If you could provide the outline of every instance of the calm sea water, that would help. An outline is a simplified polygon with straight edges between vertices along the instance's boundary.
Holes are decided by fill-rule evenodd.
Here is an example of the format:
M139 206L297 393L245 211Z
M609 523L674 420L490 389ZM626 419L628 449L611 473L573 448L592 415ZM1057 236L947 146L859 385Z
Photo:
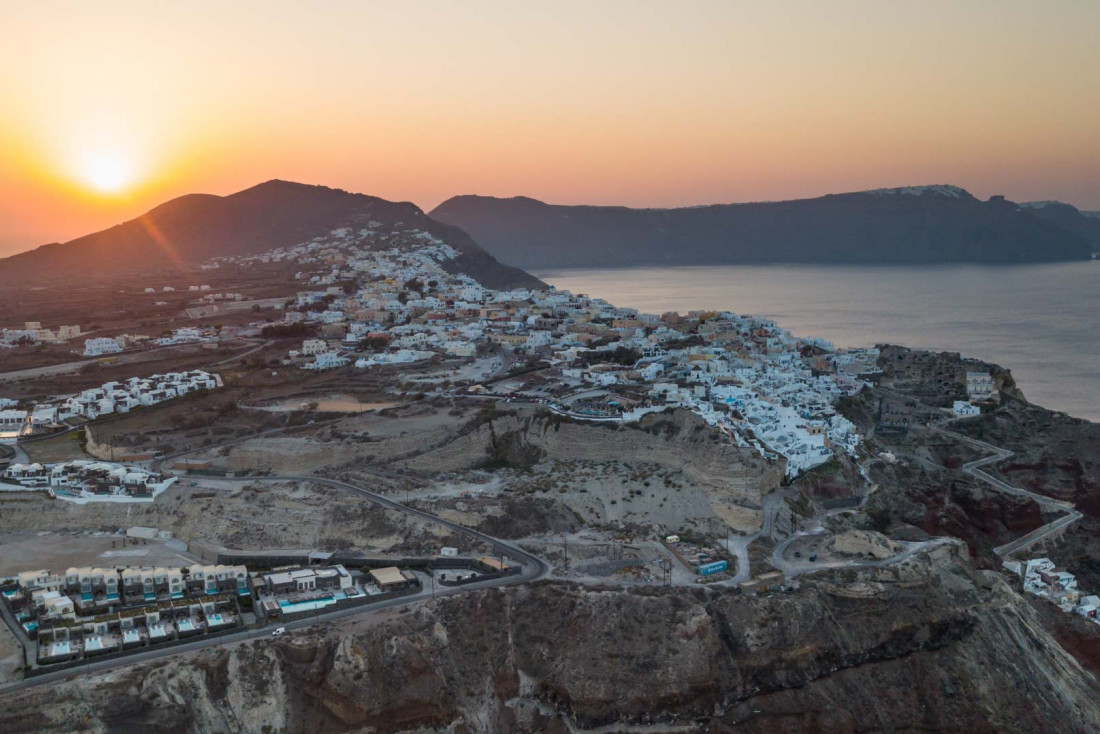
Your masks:
M913 347L954 351L1007 367L1031 402L1100 422L1100 262L1027 266L946 266L924 267L829 266L736 266L550 270L535 273L551 285L651 312L721 309L773 318L797 335L824 337L838 346L855 347L887 342Z

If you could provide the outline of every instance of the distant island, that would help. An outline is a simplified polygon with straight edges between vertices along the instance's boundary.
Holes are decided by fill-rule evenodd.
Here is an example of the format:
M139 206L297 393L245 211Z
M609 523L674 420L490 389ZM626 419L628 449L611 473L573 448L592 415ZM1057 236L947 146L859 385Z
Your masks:
M429 213L431 218L462 228L489 252L507 263L526 268L643 265L683 265L772 263L845 264L1026 263L1087 260L1100 248L1100 219L1061 202L1018 204L997 195L984 202L957 186L939 185L884 189L781 202L714 205L672 209L635 209L611 206L556 206L525 197L501 198L467 195L451 198Z

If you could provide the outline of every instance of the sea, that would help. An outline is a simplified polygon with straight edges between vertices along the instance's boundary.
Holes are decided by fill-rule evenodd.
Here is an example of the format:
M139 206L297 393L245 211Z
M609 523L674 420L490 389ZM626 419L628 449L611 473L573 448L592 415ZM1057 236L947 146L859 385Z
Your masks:
M861 266L803 265L646 267L534 270L537 277L554 286L650 313L717 309L772 318L798 336L828 338L836 347L864 347L886 342L917 348L957 352L1008 368L1030 402L1100 423L1100 261L1020 266Z

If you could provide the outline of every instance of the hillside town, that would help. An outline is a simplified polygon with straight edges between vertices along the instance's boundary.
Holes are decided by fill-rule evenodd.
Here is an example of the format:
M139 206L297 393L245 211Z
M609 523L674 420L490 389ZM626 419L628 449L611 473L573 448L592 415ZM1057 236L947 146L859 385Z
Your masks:
M751 446L765 456L784 459L789 477L826 463L837 451L854 456L862 440L856 427L834 409L838 399L862 390L861 376L875 371L876 349L837 350L826 340L795 337L772 320L717 311L654 315L562 290L494 290L448 268L457 251L425 232L382 233L370 227L355 231L345 227L313 241L255 256L222 259L246 268L250 263L295 262L303 268L297 277L309 285L286 304L283 324L315 327L320 333L286 355L289 361L309 370L415 363L440 357L471 357L505 351L515 372L521 364L538 365L556 376L557 385L545 392L517 383L496 387L490 397L547 402L552 410L579 420L629 422L673 407L690 409L741 446Z
M1060 567L1048 558L1036 558L1023 561L1012 559L1006 559L1003 564L1004 568L1020 577L1024 591L1058 606L1061 611L1076 614L1096 624L1100 624L1100 596L1093 594L1083 594L1078 588L1078 584L1074 574Z

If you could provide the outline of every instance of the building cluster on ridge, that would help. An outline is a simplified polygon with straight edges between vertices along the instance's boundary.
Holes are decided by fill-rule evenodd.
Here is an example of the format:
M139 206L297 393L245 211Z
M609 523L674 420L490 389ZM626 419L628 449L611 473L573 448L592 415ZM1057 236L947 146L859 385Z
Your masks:
M62 499L82 500L93 499L99 500L112 499L128 500L135 499L153 499L176 481L176 477L138 467L109 462L79 459L51 464L33 463L13 463L0 472L0 484L16 485L24 489L47 489L52 496ZM0 486L0 490L8 488Z
M55 330L43 327L40 321L29 321L24 324L24 329L0 329L0 349L43 344L61 344L81 336L82 332L80 325L61 325Z
M151 375L147 377L132 377L122 381L110 381L98 387L86 389L74 395L42 401L23 409L17 408L19 402L9 399L0 399L0 430L18 435L27 434L40 427L56 426L70 417L91 420L113 413L125 413L138 407L154 405L199 390L221 387L221 379L219 375L200 370L185 371Z
M1021 577L1024 591L1054 603L1064 612L1077 614L1100 625L1100 595L1083 595L1077 587L1077 581L1074 575L1062 568L1058 568L1054 562L1046 558L1038 558L1025 561L1010 559L1003 562L1003 567Z
M765 455L785 457L788 474L797 474L827 461L838 451L853 454L862 440L854 425L834 410L838 399L862 390L861 375L876 371L877 349L837 350L825 340L795 337L772 320L717 311L654 315L554 288L493 290L468 275L452 272L457 251L430 234L416 231L383 232L373 223L362 229L343 228L306 243L253 256L223 259L243 268L258 262L295 262L303 267L296 277L310 285L285 305L284 324L309 324L320 333L287 354L289 360L310 371L337 368L353 363L359 368L418 362L438 356L473 357L495 348L523 355L536 355L559 374L561 384L626 392L613 400L577 407L549 401L552 409L578 419L630 421L674 406L691 410L744 446L752 446Z

